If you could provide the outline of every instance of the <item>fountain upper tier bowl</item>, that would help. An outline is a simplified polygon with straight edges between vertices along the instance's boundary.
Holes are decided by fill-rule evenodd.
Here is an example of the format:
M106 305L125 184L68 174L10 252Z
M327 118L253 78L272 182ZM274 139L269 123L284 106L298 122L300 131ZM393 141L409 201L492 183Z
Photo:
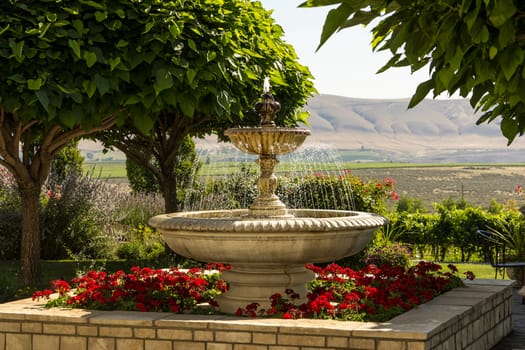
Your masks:
M229 128L225 133L236 147L240 150L246 153L261 155L281 155L290 153L302 145L306 138L310 133L309 129L297 128L267 127L244 127L242 128Z
M334 261L361 251L370 240L374 230L386 223L385 217L370 213L353 211L288 209L292 217L261 220L247 216L247 209L171 213L157 216L150 220L150 224L158 229L163 235L166 242L176 253L202 261L211 261L234 264L241 262L245 264L299 264Z

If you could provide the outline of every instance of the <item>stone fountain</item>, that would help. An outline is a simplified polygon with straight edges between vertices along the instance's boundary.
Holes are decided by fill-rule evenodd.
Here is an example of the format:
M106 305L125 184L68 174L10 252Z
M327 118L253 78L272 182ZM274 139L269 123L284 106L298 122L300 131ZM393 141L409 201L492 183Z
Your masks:
M172 213L156 216L148 222L159 231L170 248L177 254L205 262L218 262L232 264L232 269L224 272L222 277L229 284L229 290L218 298L219 310L233 315L237 310L255 302L260 304L259 309L267 309L270 305L270 296L276 293L284 294L286 289L293 289L305 302L307 294L306 284L314 278L313 273L304 267L306 263L331 262L358 253L367 245L376 229L386 223L386 219L376 214L354 211L303 209L287 209L275 193L278 183L273 169L278 162L277 156L292 152L302 144L310 133L308 129L275 127L274 117L281 107L269 92L269 85L265 82L264 94L255 107L261 119L259 127L228 128L225 133L236 147L244 152L259 155L260 177L258 181L259 196L249 209L200 211Z

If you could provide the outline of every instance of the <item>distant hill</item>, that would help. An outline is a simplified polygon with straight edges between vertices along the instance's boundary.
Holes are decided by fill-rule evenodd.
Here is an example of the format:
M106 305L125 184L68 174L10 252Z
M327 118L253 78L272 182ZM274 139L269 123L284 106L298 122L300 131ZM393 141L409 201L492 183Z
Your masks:
M442 100L424 100L415 108L407 109L409 99L384 100L380 99L361 99L329 95L317 95L310 100L306 108L310 113L309 124L312 134L307 143L327 143L340 150L349 150L376 151L384 160L430 162L523 162L525 158L522 154L525 143L520 139L515 140L510 148L506 146L507 140L502 136L498 123L475 125L481 113L476 114L467 100L458 99Z
M413 109L407 109L409 99L362 99L328 95L318 95L310 99L305 109L310 112L309 127L312 133L303 147L312 146L322 143L338 150L342 161L398 161L424 163L515 162L525 162L525 138L519 138L508 148L499 128L499 123L475 125L480 113L476 114L467 100L458 99L440 100L425 100ZM82 152L92 160L123 160L124 156L119 152L102 153L101 144L83 141L80 147ZM212 138L198 143L216 144L216 140Z

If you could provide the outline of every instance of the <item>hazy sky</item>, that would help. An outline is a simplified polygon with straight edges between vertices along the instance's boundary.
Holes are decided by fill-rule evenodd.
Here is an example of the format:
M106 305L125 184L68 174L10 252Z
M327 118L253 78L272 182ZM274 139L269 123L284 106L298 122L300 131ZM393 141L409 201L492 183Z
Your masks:
M428 70L424 68L415 74L411 74L409 69L394 68L380 74L374 73L388 61L390 54L380 52L372 52L370 28L356 27L346 29L332 36L319 51L315 52L318 45L322 28L328 8L297 8L305 0L260 0L266 9L274 11L272 17L284 28L286 41L294 46L302 64L308 66L315 78L315 85L318 91L323 94L331 94L350 97L371 98L406 98L413 95L418 84L428 79Z

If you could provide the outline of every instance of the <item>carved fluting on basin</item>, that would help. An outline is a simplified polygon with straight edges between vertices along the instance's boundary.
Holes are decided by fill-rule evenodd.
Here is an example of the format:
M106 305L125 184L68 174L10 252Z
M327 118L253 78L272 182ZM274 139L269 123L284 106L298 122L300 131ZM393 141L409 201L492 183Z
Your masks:
M151 225L162 231L172 231L185 230L211 232L241 232L245 233L254 232L272 232L283 233L293 231L318 232L335 231L340 230L344 231L354 228L366 228L371 227L376 228L385 224L387 220L383 217L372 213L350 211L306 209L289 209L293 217L280 219L278 218L262 220L247 216L248 210L243 209L235 210L216 210L172 213L156 216L149 221Z
M235 146L240 150L246 153L260 155L281 155L290 153L294 151L304 143L306 137L310 135L310 131L306 129L298 128L258 127L252 128L231 128L225 131L225 135L227 135Z
M363 249L370 240L375 229L385 224L387 220L381 216L363 212L320 210L289 210L294 217L290 218L260 220L246 216L247 210L187 212L160 215L150 219L150 224L162 233L167 243L176 253L204 261L216 261L224 263L260 263L280 265L333 261L354 254Z

